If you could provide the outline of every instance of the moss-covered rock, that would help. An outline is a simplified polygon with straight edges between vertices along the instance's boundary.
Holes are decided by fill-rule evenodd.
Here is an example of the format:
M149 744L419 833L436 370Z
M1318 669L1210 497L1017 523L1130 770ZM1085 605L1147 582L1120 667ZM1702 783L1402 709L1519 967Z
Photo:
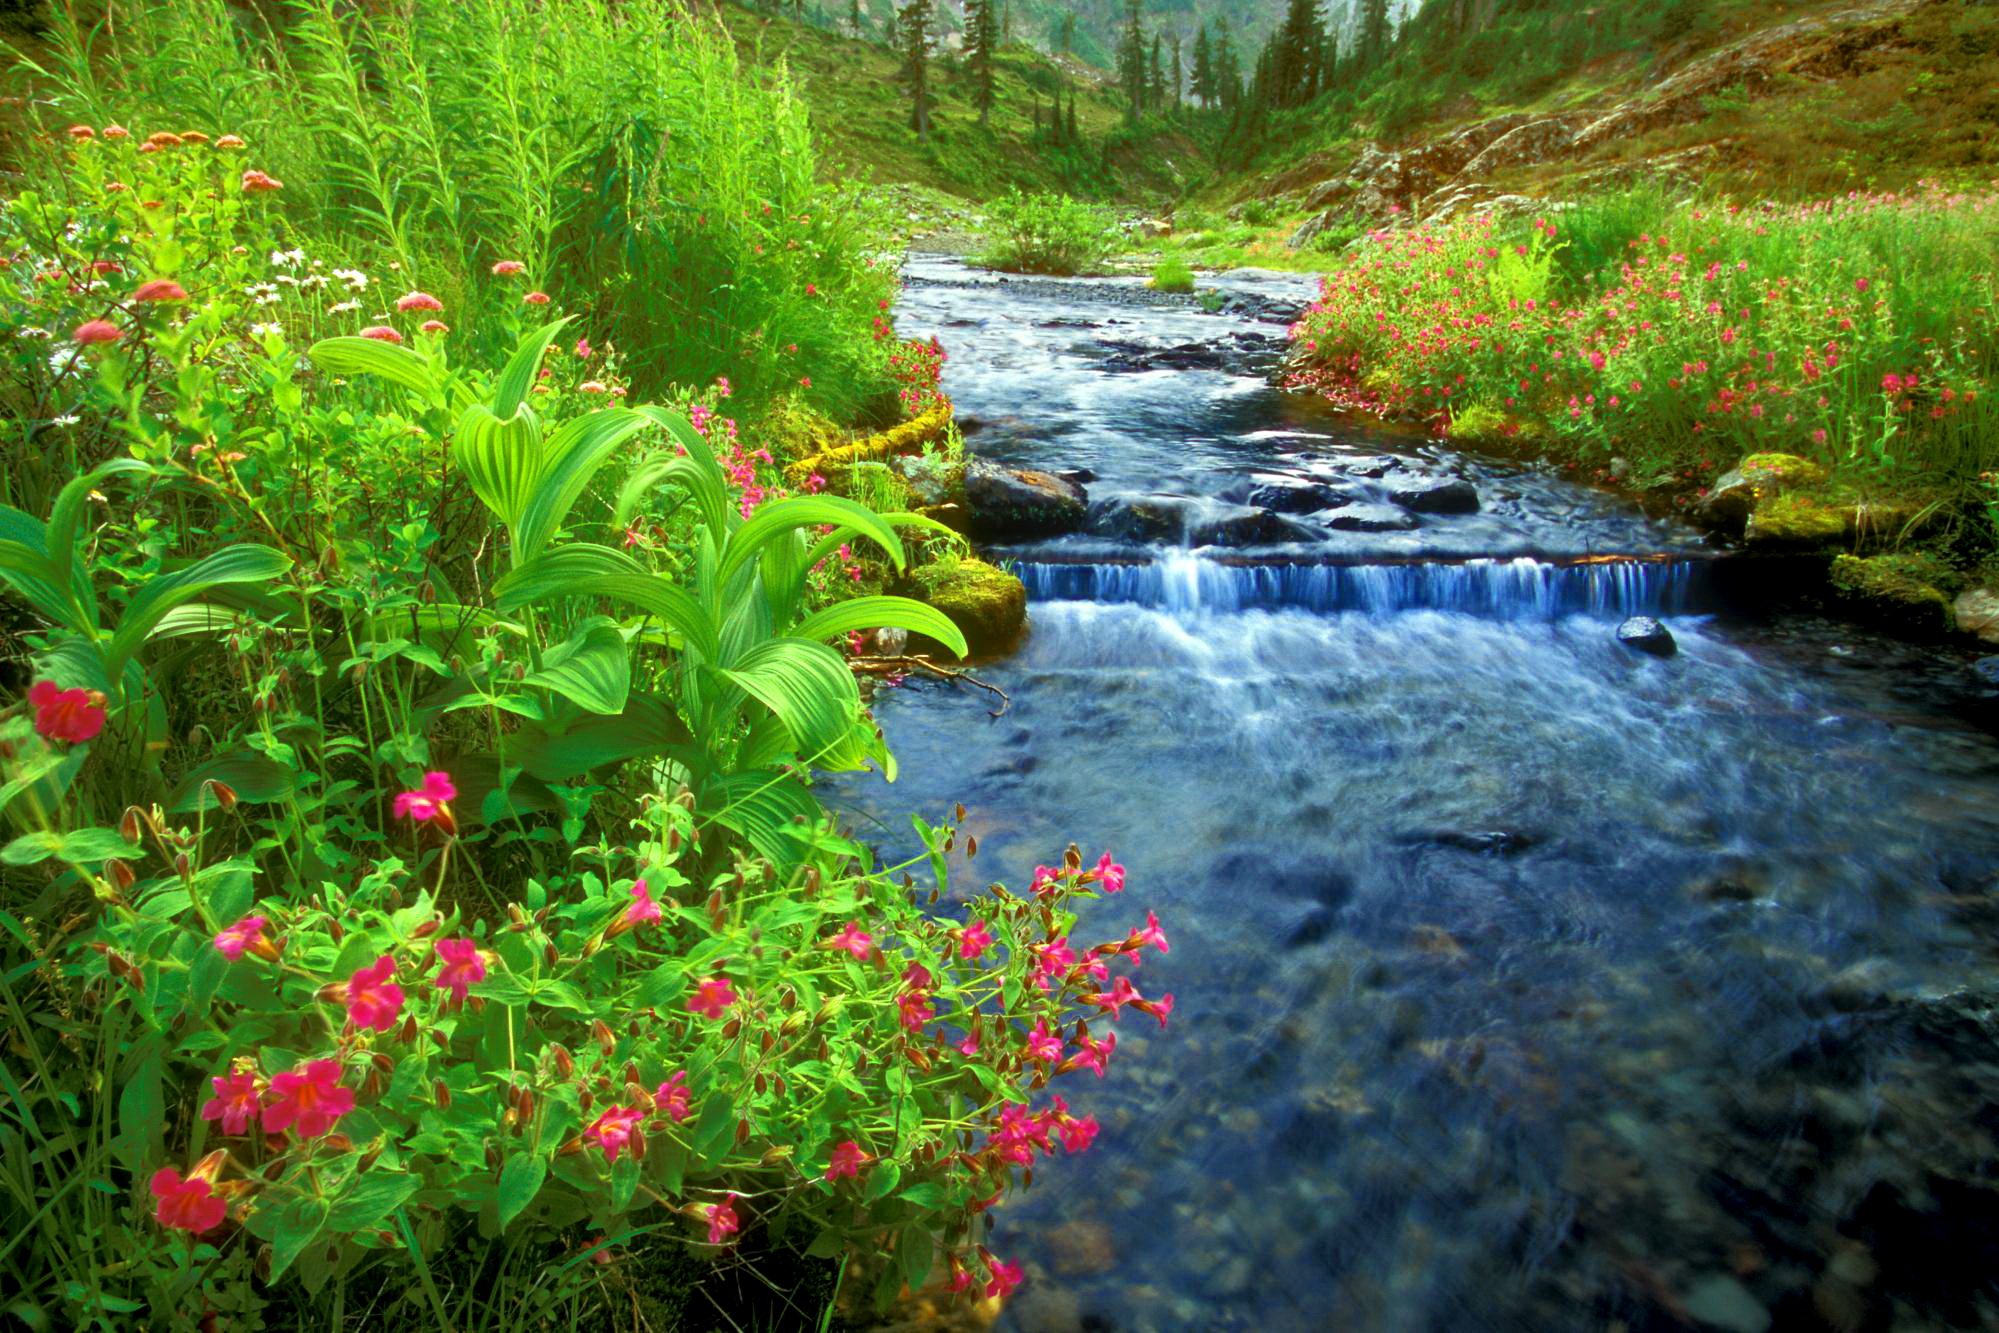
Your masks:
M1864 558L1847 555L1836 557L1831 566L1830 582L1836 598L1850 614L1905 636L1916 638L1940 638L1952 627L1952 613L1948 597L1935 585L1940 569L1931 557L1913 554L1897 554Z
M1851 508L1832 504L1808 493L1790 493L1756 501L1743 530L1743 539L1752 546L1798 549L1817 548L1842 543L1852 536L1854 515Z
M1026 622L1026 590L1019 578L986 562L974 559L951 559L920 568L911 575L919 596L952 620L964 634L972 655L987 656L1007 651L1018 641Z
M1821 466L1794 454L1760 453L1745 456L1735 467L1721 476L1700 504L1699 517L1709 525L1740 534L1763 507L1796 490L1821 486L1827 481L1827 471Z

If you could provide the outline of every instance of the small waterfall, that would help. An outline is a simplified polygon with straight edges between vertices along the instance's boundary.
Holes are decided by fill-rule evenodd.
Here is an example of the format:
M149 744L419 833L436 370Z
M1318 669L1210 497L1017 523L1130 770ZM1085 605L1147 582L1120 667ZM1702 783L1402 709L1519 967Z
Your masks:
M1376 614L1426 610L1456 612L1501 619L1546 619L1581 613L1609 616L1682 614L1711 609L1709 561L1632 559L1568 562L1529 558L1369 564L1224 562L1177 551L1150 562L1097 563L1024 562L1013 566L1034 601L1072 600L1136 604L1178 613L1294 608L1326 613L1353 611Z

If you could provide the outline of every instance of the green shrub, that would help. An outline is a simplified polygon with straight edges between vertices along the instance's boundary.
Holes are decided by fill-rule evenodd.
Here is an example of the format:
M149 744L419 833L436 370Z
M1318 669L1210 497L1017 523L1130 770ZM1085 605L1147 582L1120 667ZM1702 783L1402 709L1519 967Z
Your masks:
M1178 257L1168 257L1154 268L1150 285L1157 291L1186 294L1195 291L1195 274L1185 261Z
M1011 272L1070 276L1094 268L1109 254L1115 242L1114 226L1106 211L1064 195L1025 194L1013 189L987 206L990 222L980 263Z

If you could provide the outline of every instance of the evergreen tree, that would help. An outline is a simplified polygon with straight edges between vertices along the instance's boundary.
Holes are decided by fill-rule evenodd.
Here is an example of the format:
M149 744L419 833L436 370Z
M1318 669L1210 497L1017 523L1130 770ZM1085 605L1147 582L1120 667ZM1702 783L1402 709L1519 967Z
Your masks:
M1161 34L1155 32L1152 39L1147 80L1147 104L1149 108L1163 107L1166 102L1165 71L1163 59L1163 47Z
M1078 125L1075 90L1072 88L1070 92L1066 126L1066 136L1069 143L1075 145L1081 142Z
M1193 51L1193 94L1204 107L1212 107L1216 100L1216 82L1208 26L1204 21L1198 30Z
M1280 107L1301 105L1317 94L1326 39L1316 0L1290 0L1285 19L1271 43L1272 61L1268 73L1269 85L1267 92L1272 104Z
M901 11L899 28L903 63L902 74L913 103L911 125L920 141L927 141L931 124L930 94L927 67L932 45L933 0L907 0Z
M1136 121L1144 109L1146 86L1146 46L1142 24L1142 0L1126 0L1126 25L1119 52L1119 69L1120 81L1126 95L1128 120Z
M898 0L889 0L888 11L884 22L883 35L884 44L893 50L900 50L900 37L897 6Z
M850 25L850 32L853 37L859 38L865 36L865 22L860 0L851 0Z
M1239 103L1242 90L1242 74L1239 56L1235 48L1232 27L1225 14L1218 19L1214 74L1218 104L1231 110Z
M982 125L988 124L994 99L994 56L1000 40L1000 29L995 9L995 0L966 0L965 17L966 63L973 79L973 98Z
M1182 108L1185 76L1182 54L1182 37L1176 32L1171 41L1170 84L1170 99L1173 110L1177 112Z
M1389 0L1361 0L1357 51L1363 69L1371 69L1381 64L1387 57L1393 36L1393 30L1389 13Z

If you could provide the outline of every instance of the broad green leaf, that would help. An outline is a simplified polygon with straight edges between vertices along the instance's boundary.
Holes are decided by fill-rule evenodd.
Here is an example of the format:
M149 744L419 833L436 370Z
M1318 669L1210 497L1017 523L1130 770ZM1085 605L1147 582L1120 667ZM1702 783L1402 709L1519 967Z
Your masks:
M844 748L852 725L860 714L859 691L842 655L824 644L800 638L779 638L760 643L743 654L732 668L716 673L757 699L784 723L802 760L815 763L819 755Z
M452 463L482 501L510 530L517 527L533 493L545 461L540 422L532 410L524 405L510 418L502 421L483 405L474 403L466 408L458 423L451 450ZM516 536L516 562L520 558Z
M169 801L169 812L179 814L214 808L217 802L212 792L204 793L204 785L211 781L222 783L233 790L240 800L253 804L282 800L294 794L296 779L292 770L263 754L243 750L215 757L190 772L176 787Z
M838 603L806 617L792 629L794 637L824 642L851 632L890 627L900 628L936 639L962 658L968 650L962 633L950 619L935 608L912 599L888 596L865 596Z
M630 653L624 636L609 620L599 618L547 655L544 668L525 677L522 684L550 690L590 713L615 716L625 708L631 686Z
M494 587L495 604L503 613L564 596L600 596L658 617L692 649L711 661L720 654L716 629L693 597L670 579L648 572L623 553L595 544L571 543L539 556L500 579Z
M274 1282L288 1269L320 1233L327 1220L329 1209L325 1201L311 1196L301 1195L286 1202L277 1209L271 1238L272 1250L270 1280ZM407 1177L414 1186L415 1177Z
M352 1232L378 1226L419 1187L420 1181L415 1173L383 1170L354 1177L349 1187L333 1205L326 1219L327 1226L335 1232Z
M904 549L893 527L872 511L854 501L828 495L792 497L764 504L730 536L718 572L718 583L727 588L735 572L759 556L763 544L802 529L825 525L850 527L879 544L899 570L905 563Z
M702 790L702 812L716 823L741 835L761 856L786 869L800 860L800 846L791 834L802 825L810 829L825 819L823 808L802 783L782 770L758 770L734 774L712 781Z
M491 411L501 421L509 419L524 402L538 376L543 356L551 342L570 321L570 317L565 317L542 327L524 338L496 380Z
M420 352L380 340L355 336L338 336L318 342L308 350L309 359L324 373L344 376L367 375L386 380L427 396L437 392L437 378L429 358Z
M153 628L169 610L195 599L213 587L238 583L263 583L277 578L292 566L290 558L271 548L253 544L238 544L211 554L178 571L153 578L141 588L128 605L104 655L107 679L119 682L126 664L144 643Z
M528 727L508 749L528 773L546 783L564 783L604 766L690 744L693 739L667 698L642 695L631 698L620 713L613 716L584 718L558 734Z
M498 1218L503 1230L529 1206L541 1189L547 1174L547 1163L536 1153L517 1152L509 1156L502 1168L498 1183Z
M518 564L540 552L554 536L596 472L612 452L636 434L654 424L646 415L629 409L615 408L597 411L565 423L548 441L543 468L537 477L535 487L512 534L514 563Z

